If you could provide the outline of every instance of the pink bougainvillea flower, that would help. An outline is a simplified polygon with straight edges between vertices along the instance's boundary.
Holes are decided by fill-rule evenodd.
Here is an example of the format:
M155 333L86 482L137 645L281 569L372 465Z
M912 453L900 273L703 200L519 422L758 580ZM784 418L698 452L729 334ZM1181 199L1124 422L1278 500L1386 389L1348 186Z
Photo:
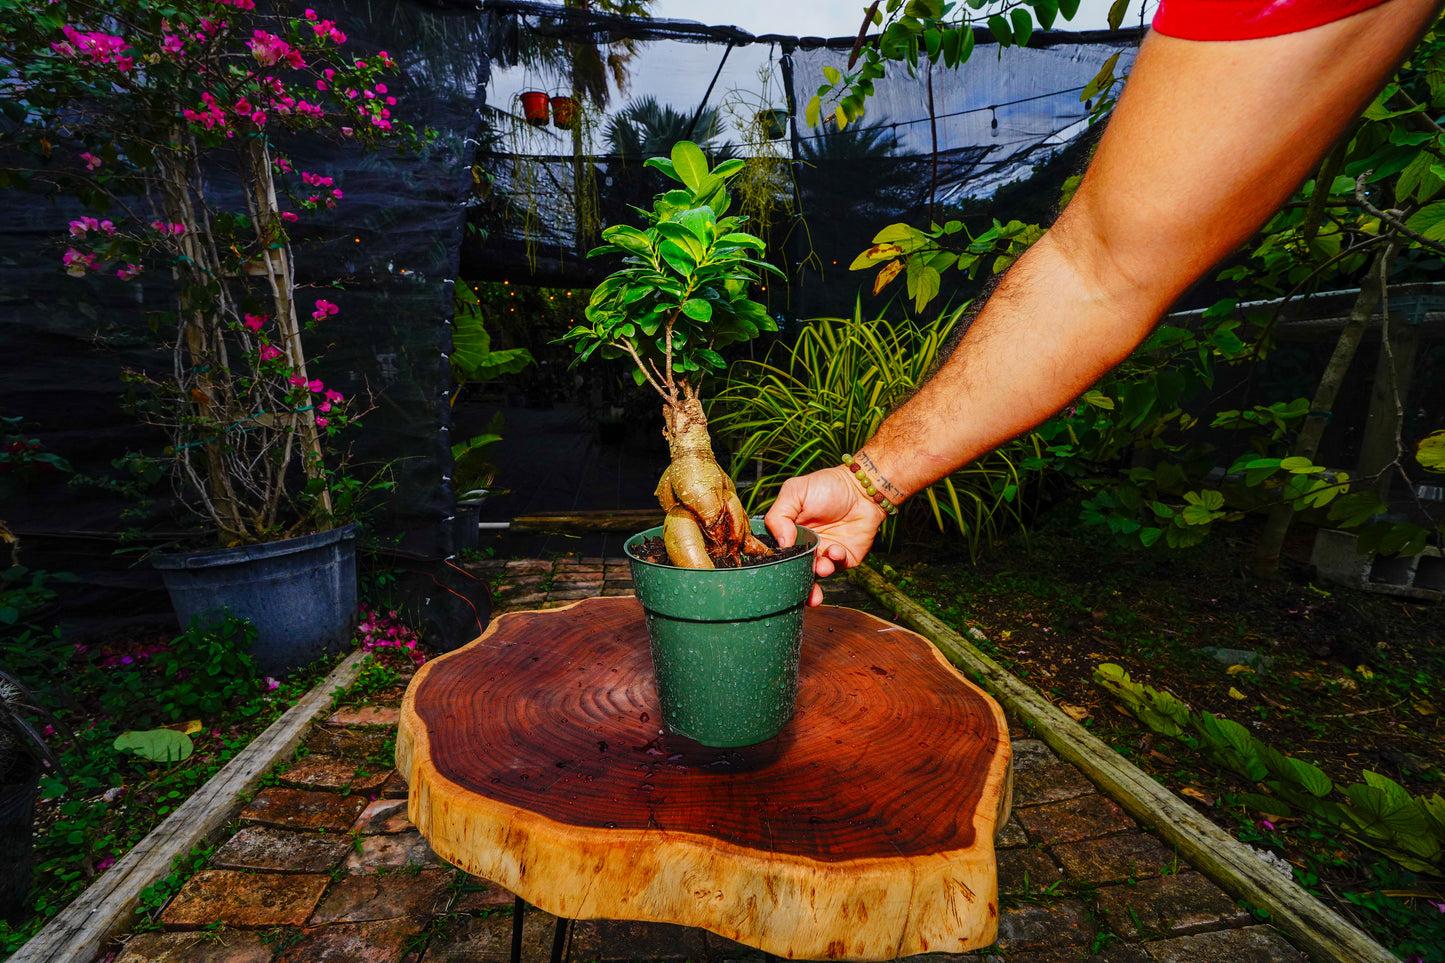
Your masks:
M69 223L69 232L72 237L82 237L90 230L99 228L99 221L92 217L85 216Z
M317 406L317 410L324 412L330 412L332 408L331 402L327 401Z
M268 676L263 679L264 687L266 691L274 691L279 688L279 682L273 678Z
M281 171L289 172L293 170L292 164L287 157L277 156L273 161L274 166Z
M119 279L128 281L138 276L142 273L142 267L138 264L127 263L124 267L117 270L116 275Z
M167 32L164 36L161 47L167 53L178 55L184 52L184 41L179 35Z
M385 84L381 83L377 83L375 86L375 91L381 94L385 94L389 91Z
M89 152L84 152L79 155L85 162L88 170L97 170L103 163L101 158Z
M329 420L326 418L318 415L315 419L316 427L325 428L329 424Z
M328 389L325 393L325 397L328 402L337 403L344 401L344 395L336 391Z
M339 129L343 135L349 137L353 135L353 128L344 126Z
M333 197L338 200L344 197L343 190L336 188L331 191Z
M304 66L304 60L300 53L282 38L263 30L255 30L248 45L254 58L261 66L272 66L284 61L288 66L299 68Z
M307 382L307 388L313 393L320 393L324 391L324 383L318 379Z
M99 261L95 255L87 255L69 247L62 257L62 264L67 274L76 277L84 276L87 270L94 269Z
M246 314L244 317L243 326L253 331L259 331L263 324L268 320L269 316L264 314Z
M335 304L323 299L318 299L315 303L315 309L312 314L312 318L319 321L331 316L336 315L339 311L339 307Z
M278 349L268 344L263 344L259 350L259 355L262 361L273 360L282 357L282 352Z
M326 81L319 79L315 82L315 86L318 91L326 92L329 89Z
M294 222L300 218L296 213L288 211L284 211L279 213L283 220L287 222Z
M306 379L299 375L294 374L288 378L288 382L294 386L300 387L306 385Z

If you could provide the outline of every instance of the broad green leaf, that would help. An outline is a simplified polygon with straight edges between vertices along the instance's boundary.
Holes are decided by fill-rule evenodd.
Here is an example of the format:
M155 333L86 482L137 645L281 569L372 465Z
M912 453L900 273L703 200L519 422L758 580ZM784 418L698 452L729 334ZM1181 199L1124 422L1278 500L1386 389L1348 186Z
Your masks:
M743 170L747 163L742 158L732 158L721 162L713 169L713 176L721 178L729 177Z
M989 17L987 23L989 29L1001 47L1010 47L1013 42L1013 35L1008 21L1001 15L996 14Z
M1110 7L1107 18L1110 30L1117 30L1121 27L1124 17L1127 12L1130 0L1116 0Z
M193 742L187 734L172 729L157 729L142 731L125 731L115 739L113 746L117 751L131 752L149 761L156 762L179 762L189 757L193 751Z
M683 181L677 172L672 161L661 157L653 157L644 161L644 167L655 169L675 181Z
M713 311L712 305L706 300L699 298L692 298L685 302L681 309L683 314L702 323L707 323L712 319Z
M1010 13L1010 19L1013 27L1014 41L1020 47L1026 46L1033 32L1033 20L1028 11L1017 6Z
M1440 201L1428 205L1415 213L1406 222L1406 226L1432 241L1445 242L1445 201Z
M1079 8L1079 0L1060 0L1059 5L1059 11L1066 20L1072 20Z
M1034 10L1040 26L1045 30L1051 30L1059 11L1059 3L1055 0L1030 0L1030 5Z
M842 79L841 73L834 67L825 65L822 69L824 75L828 82L835 85L840 83Z
M698 192L709 175L708 162L702 150L695 144L689 141L681 141L673 146L671 153L672 164L679 178L690 188Z
M815 95L808 102L805 113L805 122L808 127L812 128L816 128L820 125L821 117L821 96Z
M1445 472L1445 428L1429 434L1418 443L1416 450L1416 459L1421 466L1430 472Z

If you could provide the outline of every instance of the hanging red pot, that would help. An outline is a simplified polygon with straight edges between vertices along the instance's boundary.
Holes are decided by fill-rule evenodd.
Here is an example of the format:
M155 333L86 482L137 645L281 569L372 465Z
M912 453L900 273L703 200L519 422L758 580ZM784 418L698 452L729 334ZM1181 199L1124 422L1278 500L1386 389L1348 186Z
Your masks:
M527 91L520 94L520 100L525 120L535 126L545 126L548 122L548 94L540 91Z
M577 111L577 102L573 97L559 95L551 98L552 121L555 127L565 130L571 130L575 124Z

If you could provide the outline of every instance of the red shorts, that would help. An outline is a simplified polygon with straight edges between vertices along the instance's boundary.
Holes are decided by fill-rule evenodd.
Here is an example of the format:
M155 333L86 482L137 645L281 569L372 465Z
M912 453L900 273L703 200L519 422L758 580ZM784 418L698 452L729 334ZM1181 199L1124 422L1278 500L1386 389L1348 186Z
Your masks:
M1159 33L1179 39L1208 41L1253 39L1293 33L1334 22L1377 5L1387 0L1161 0L1152 27Z

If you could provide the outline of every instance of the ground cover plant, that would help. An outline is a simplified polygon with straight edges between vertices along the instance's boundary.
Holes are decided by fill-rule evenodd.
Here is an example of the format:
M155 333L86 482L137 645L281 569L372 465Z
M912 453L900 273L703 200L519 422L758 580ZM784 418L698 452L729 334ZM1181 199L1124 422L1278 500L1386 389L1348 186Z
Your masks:
M33 880L24 918L0 923L0 954L16 950L334 668L335 658L311 665L282 681L258 676L245 650L254 629L233 619L213 627L192 627L180 635L137 629L118 632L103 643L81 644L68 641L58 632L37 635L29 626L26 644L18 644L10 626L0 638L8 669L23 678L55 716L55 723L39 730L59 759L63 770L43 776L37 813ZM392 688L426 658L413 631L398 622L394 613L366 608L357 632L357 644L374 656L348 698L356 702L377 691Z
M1445 680L1445 628L1438 605L1399 600L1310 581L1305 570L1299 582L1257 579L1247 572L1258 521L1226 527L1226 537L1173 553L1123 550L1104 534L1048 523L971 565L958 549L928 552L922 544L883 557L902 587L951 625L980 629L988 652L1123 754L1249 844L1289 862L1296 880L1407 960L1445 960L1445 881L1422 855L1371 837L1356 822L1328 820L1299 804L1264 806L1261 797L1278 799L1273 771L1244 771L1200 740L1165 736L1098 681L1100 665L1117 665L1136 682L1171 694L1194 711L1229 721L1270 750L1314 767L1335 789L1319 798L1349 807L1368 804L1382 776L1420 801L1445 791L1445 766L1438 748L1445 730L1439 693Z

